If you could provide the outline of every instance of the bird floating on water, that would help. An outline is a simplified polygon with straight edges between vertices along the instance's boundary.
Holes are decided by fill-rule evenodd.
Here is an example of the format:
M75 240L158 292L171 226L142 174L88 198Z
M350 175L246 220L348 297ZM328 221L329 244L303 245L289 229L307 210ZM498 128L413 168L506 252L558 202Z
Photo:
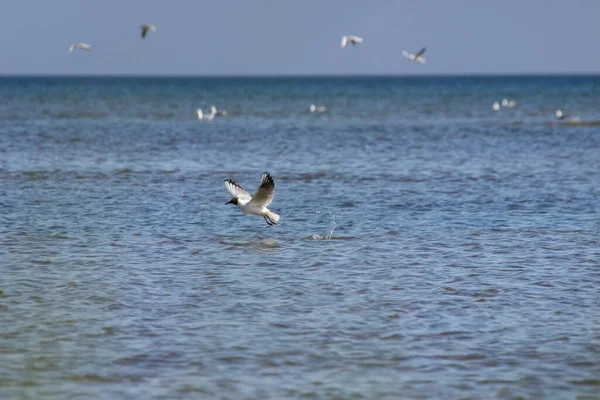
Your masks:
M409 59L411 61L421 64L425 64L426 60L422 57L425 52L427 48L423 47L418 53L414 54L412 54L405 50L402 51L402 55Z
M312 113L323 113L327 111L327 107L324 105L316 106L318 105L312 104L309 107L309 111Z
M216 115L216 108L212 108L215 106L212 106L211 109L211 113L209 114L204 114L202 109L200 108L199 108L196 110L197 114L199 120L205 120L212 121Z
M558 109L555 113L557 119L566 121L566 123L574 123L572 124L580 123L580 117L576 116L572 117L563 112L562 110Z
M149 31L155 32L156 30L156 26L154 25L146 24L142 24L141 27L141 38L144 39L147 35Z
M495 101L492 105L492 110L495 111L499 111L500 109L500 103L497 101Z
M511 108L516 106L517 102L514 100L509 100L505 98L503 98L501 103L503 107Z
M341 43L341 47L344 48L348 45L348 43L352 44L352 46L354 46L363 42L363 39L360 37L352 35L344 35L342 38Z
M233 204L246 214L263 216L268 225L276 225L281 216L272 212L266 207L272 203L274 196L274 182L268 171L262 174L260 185L253 197L248 192L235 182L229 179L224 180L227 191L234 197L225 204Z
M70 46L68 52L69 50L69 53L73 52L76 49L80 49L86 51L90 51L91 49L91 45L84 43L78 42L80 43L75 43Z

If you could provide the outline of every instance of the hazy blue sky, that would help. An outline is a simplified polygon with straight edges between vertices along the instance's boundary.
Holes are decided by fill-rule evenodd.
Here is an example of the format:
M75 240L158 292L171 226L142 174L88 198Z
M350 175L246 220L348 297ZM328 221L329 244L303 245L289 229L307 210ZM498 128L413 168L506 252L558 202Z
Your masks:
M0 74L157 74L166 75L379 74L527 73L600 72L600 1L594 0L368 0L212 0L109 0L95 1L73 0L5 0L0 15ZM403 48L414 51L427 45L427 64L423 66L408 62L400 53ZM348 33L364 36L364 43L356 48L340 49L341 36ZM90 53L67 53L68 46L75 41L88 42L93 48ZM158 31L142 41L139 36L140 23L153 23Z

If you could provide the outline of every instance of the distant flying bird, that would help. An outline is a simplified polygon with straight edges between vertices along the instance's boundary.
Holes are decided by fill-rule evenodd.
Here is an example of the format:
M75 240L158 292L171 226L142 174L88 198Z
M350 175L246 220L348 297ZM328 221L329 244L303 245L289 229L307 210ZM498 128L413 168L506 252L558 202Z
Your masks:
M426 60L422 57L425 52L427 48L423 47L418 53L414 54L410 53L405 50L402 51L402 55L409 59L411 61L413 61L420 64L425 64Z
M204 114L202 109L200 108L199 108L196 110L199 121L200 120L205 120L212 121L214 118L216 114L216 108L214 109L211 108L211 113L209 114Z
M315 112L319 113L323 113L326 112L327 108L327 107L323 105L319 106L314 105L316 104L311 104L309 108L309 110L311 113L315 113Z
M341 43L341 47L344 48L348 45L348 43L352 44L352 46L354 46L363 42L363 38L352 35L344 35L342 38Z
M497 101L495 101L492 105L492 110L495 111L499 111L500 109L500 103Z
M263 216L268 225L276 225L281 216L270 211L267 207L273 201L275 184L271 176L267 171L262 174L260 185L253 197L247 191L230 179L225 179L225 186L227 190L234 198L224 204L234 204L246 214Z
M89 51L91 50L91 46L85 43L73 43L69 48L69 53L73 52L76 49L80 49L85 51Z
M503 107L506 107L511 108L516 106L517 102L513 100L509 100L505 98L504 98L501 103Z
M141 27L141 38L144 39L148 33L150 31L154 32L156 31L156 27L154 25L146 24L142 24Z

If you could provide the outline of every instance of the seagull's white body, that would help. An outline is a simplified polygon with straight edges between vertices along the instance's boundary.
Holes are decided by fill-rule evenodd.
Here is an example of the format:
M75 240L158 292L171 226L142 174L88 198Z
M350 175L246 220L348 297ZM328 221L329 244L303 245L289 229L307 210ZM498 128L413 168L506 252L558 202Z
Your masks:
M356 46L355 45L363 42L363 39L360 37L352 35L344 35L342 38L341 43L341 47L344 48L350 43L352 46Z
M273 201L274 195L274 190L275 186L272 178L267 171L262 174L260 185L253 197L247 191L230 179L225 180L225 186L227 190L233 197L227 204L235 204L240 210L246 214L262 216L269 225L276 225L280 216L270 211L267 207Z
M402 51L402 55L409 59L411 61L421 64L425 64L426 60L422 57L426 50L426 47L423 47L418 53L414 54L412 54L405 50Z
M216 109L212 108L215 106L212 106L211 109L211 113L209 114L204 114L202 109L200 108L199 108L196 110L197 114L199 120L205 120L212 121L216 115Z
M323 105L319 106L315 105L316 104L311 104L309 108L309 111L312 113L323 113L327 111L327 107Z
M81 43L75 43L70 46L68 52L69 50L69 53L73 52L76 49L80 49L85 51L89 51L91 50L91 46L89 44L83 43L79 42Z
M511 108L516 106L517 102L514 100L509 100L505 98L504 98L501 103L503 107Z
M144 39L147 35L149 31L155 32L156 30L156 26L148 24L142 24L140 28L141 28L141 38Z
M555 113L557 119L561 120L565 120L568 123L576 123L580 122L580 118L578 116L572 117L571 117L564 113L563 112L562 110L558 109Z
M495 111L499 111L500 109L500 103L497 101L495 101L492 105L492 110Z

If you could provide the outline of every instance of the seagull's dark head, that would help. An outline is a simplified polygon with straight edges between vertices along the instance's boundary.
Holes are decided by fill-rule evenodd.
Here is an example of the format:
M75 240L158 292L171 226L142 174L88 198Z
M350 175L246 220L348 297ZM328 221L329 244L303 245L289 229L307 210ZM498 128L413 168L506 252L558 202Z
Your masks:
M230 204L232 204L237 205L238 203L238 199L234 197L235 198L233 198L229 201L226 203L225 204L225 205Z

